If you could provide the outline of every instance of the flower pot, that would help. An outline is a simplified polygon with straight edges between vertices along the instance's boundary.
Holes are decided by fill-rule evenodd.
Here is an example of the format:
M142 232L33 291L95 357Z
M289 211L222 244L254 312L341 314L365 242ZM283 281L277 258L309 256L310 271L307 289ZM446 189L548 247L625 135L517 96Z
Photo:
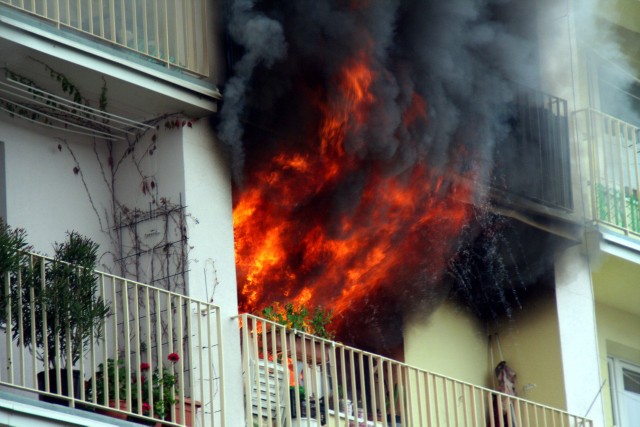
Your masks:
M195 410L196 411L195 415L197 418L198 410L202 407L202 403L199 401L192 401L192 398L185 397L185 417L184 426L190 427L193 425L192 420L192 402L194 402ZM180 398L176 397L175 409L176 419L174 422L171 418L171 414L170 413L166 415L165 420L177 423L182 425L182 420L180 410L180 406L179 399ZM161 427L166 425L161 422L156 422L154 427Z
M95 412L116 419L124 420L144 425L156 425L155 421L143 419L135 415L132 415L128 413L123 413L107 409L108 408L102 408L96 408ZM127 412L127 405L126 400L120 400L118 407L115 400L109 400L109 407L114 408ZM131 411L135 411L135 406Z
M312 341L310 336L302 335L295 335L295 360L299 361L303 361L303 347L306 354L306 362L310 364L322 364L322 345L321 341ZM283 354L281 338L280 334L278 333L276 341L275 354ZM287 349L286 353L287 357L292 357L292 349L290 345L289 336L292 332L288 331L286 339L286 343ZM272 331L267 331L267 345L269 349L271 349L272 339ZM325 344L325 361L329 362L329 346ZM260 345L261 334L258 338ZM315 349L315 358L313 352Z
M109 409L102 407L100 408L96 408L95 412L99 414L105 415L117 419L126 420L128 416L127 414L109 410ZM109 400L109 407L119 409L123 411L127 411L126 400L119 400L119 406L116 406L116 400Z
M46 391L45 376L47 375L49 379L49 392L64 396L70 397L70 385L67 376L67 369L60 369L61 381L60 388L57 383L57 376L56 369L50 369L50 370L37 373L38 389L41 391ZM73 397L79 400L80 396L81 381L79 370L73 370L72 375ZM69 406L69 401L65 399L44 395L40 395L38 400L65 406Z
M348 416L353 416L353 404L351 400L350 399L346 399L346 405L345 403L345 399L340 398L339 403L339 411L344 414Z
M298 419L296 418L304 419L308 418L317 419L317 415L319 410L321 423L323 426L326 422L326 410L324 396L318 399L314 398L309 398L309 407L307 407L306 399L300 402L300 414L297 414L297 406L295 402L295 390L290 388L291 414L292 419Z
M185 418L184 425L191 427L192 425L192 413L194 408L196 410L195 415L197 418L197 412L202 406L201 402L197 401L193 401L195 408L192 407L192 402L191 398L185 397ZM175 408L176 418L176 423L182 423L179 400L180 399L176 398Z

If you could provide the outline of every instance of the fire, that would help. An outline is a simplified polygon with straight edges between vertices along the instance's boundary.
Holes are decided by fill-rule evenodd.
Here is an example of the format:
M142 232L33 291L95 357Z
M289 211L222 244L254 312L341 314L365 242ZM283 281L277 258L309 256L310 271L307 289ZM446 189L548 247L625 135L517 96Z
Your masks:
M370 119L369 114L376 101L371 89L376 78L367 53L363 52L344 66L334 82L335 92L313 101L320 113L315 137L309 137L306 144L283 144L293 148L272 155L270 160L251 170L245 186L238 192L233 213L240 311L255 312L274 302L304 304L309 308L320 305L334 310L334 329L340 329L359 308L402 303L403 294L438 282L452 256L451 243L469 221L470 179L436 179L424 162L417 163L409 172L391 176L381 165L359 159L345 148L346 137L359 133ZM403 124L427 123L427 102L416 94L404 111Z

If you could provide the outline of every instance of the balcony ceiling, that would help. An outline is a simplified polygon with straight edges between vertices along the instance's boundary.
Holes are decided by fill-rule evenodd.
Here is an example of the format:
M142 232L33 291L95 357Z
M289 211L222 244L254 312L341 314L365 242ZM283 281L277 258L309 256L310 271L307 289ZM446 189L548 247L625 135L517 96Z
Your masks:
M40 87L54 94L61 94L61 85L51 78L44 64L65 75L79 90L83 96L91 100L91 106L97 108L103 80L107 83L108 112L134 120L143 121L166 114L180 112L191 117L199 117L210 114L216 109L216 102L213 98L184 89L175 84L152 77L143 73L106 59L86 54L70 47L29 34L16 31L0 22L0 50L1 66L36 82Z
M640 316L640 283L638 279L640 278L640 264L609 254L603 253L599 265L595 266L593 275L595 298L597 302L624 311Z

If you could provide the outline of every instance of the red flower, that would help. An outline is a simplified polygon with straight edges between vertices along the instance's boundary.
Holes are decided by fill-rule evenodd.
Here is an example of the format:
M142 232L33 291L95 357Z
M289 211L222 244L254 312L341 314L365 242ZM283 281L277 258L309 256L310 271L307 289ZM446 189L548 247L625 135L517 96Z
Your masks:
M140 366L140 370L145 371L150 369L150 364L146 362L142 362Z
M142 407L143 413L148 413L150 411L151 407L149 403L145 402L143 402Z
M168 356L168 360L174 363L179 361L180 360L180 356L177 353L173 352L175 353L170 353Z

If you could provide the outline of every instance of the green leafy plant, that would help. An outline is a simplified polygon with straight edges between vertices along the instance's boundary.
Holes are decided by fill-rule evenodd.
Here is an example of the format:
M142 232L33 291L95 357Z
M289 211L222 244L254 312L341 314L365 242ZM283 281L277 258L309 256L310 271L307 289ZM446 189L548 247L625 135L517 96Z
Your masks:
M139 367L140 381L138 383L138 374L134 369L128 377L124 359L107 359L106 372L104 363L100 364L96 373L96 395L97 403L108 406L110 401L116 400L116 392L120 401L125 401L127 397L127 388L131 394L132 412L138 411L138 388L141 383L141 394L142 398L141 407L144 415L154 416L164 420L170 413L171 406L176 403L175 395L179 392L178 379L173 365L180 359L178 353L170 353L166 359L172 364L168 367L164 365L161 370L156 369L149 374L150 365L144 361ZM90 383L87 392L90 400L94 394ZM105 396L104 391L105 381L108 386L108 395ZM150 402L149 396L153 396L153 412ZM116 378L118 378L118 386L116 389Z
M98 295L98 284L95 269L97 258L98 245L89 238L70 231L65 242L54 245L54 262L49 266L43 293L36 290L36 302L36 336L32 337L29 332L25 336L25 344L33 344L41 348L45 346L43 316L47 319L46 334L51 338L46 341L49 364L54 368L58 361L56 358L55 337L59 337L59 351L63 366L74 365L93 341L99 342L102 338L102 322L109 314L109 307ZM40 275L35 275L32 281L35 289L39 289ZM67 327L71 333L67 337ZM72 360L66 360L69 354Z
M327 325L332 321L332 311L318 306L314 309L313 313L310 317L309 310L303 305L296 306L292 303L288 303L283 306L277 302L264 308L260 313L263 318L284 325L289 328L299 330L322 338L333 339L334 335L331 331L327 330Z
M317 306L314 311L314 313L310 320L310 330L313 330L315 335L325 338L330 339L334 339L334 332L326 330L326 326L331 323L333 316L333 312L329 309L324 309L320 306Z
M20 316L17 297L18 293L18 277L28 273L28 267L26 262L25 253L30 250L30 246L26 243L26 234L25 230L19 228L13 229L9 226L0 217L0 288L2 291L0 294L0 322L6 322L7 316L7 309L11 305L12 323L17 324L18 320L18 316ZM4 293L8 286L10 290L9 295Z
M302 386L298 386L298 390L300 402L306 400L306 391L304 387ZM295 391L296 387L294 386L290 386L291 397L292 396L293 398Z
M109 358L106 365L106 372L104 363L100 363L96 375L96 398L98 404L109 405L109 400L116 400L116 376L118 379L118 399L122 401L126 400L126 384L131 383L129 378L127 378L126 369L124 360L120 359L116 360ZM87 395L90 400L93 396L93 390L90 381L87 388ZM104 392L105 382L107 383L108 393L106 397Z
M39 265L30 265L30 258L27 252L30 248L26 243L26 233L21 229L13 230L2 222L0 226L0 271L3 290L8 277L9 292L3 293L0 311L5 320L7 307L11 304L12 338L21 340L24 346L39 350L38 356L43 362L46 358L51 368L73 366L82 356L92 341L99 342L102 336L102 321L109 313L109 307L97 294L97 278L94 272L97 259L98 244L75 232L68 233L66 242L54 245L54 260L45 264L44 284Z
M142 393L143 399L149 395L149 386L152 390L153 400L153 411L156 416L160 418L165 418L170 412L170 407L176 403L175 395L178 391L177 378L173 366L179 359L178 353L170 353L167 358L171 363L170 367L163 366L161 371L156 370L152 373L151 380L145 378L142 382ZM142 363L141 370L146 366ZM143 412L145 406L143 402ZM152 408L148 407L149 411Z

